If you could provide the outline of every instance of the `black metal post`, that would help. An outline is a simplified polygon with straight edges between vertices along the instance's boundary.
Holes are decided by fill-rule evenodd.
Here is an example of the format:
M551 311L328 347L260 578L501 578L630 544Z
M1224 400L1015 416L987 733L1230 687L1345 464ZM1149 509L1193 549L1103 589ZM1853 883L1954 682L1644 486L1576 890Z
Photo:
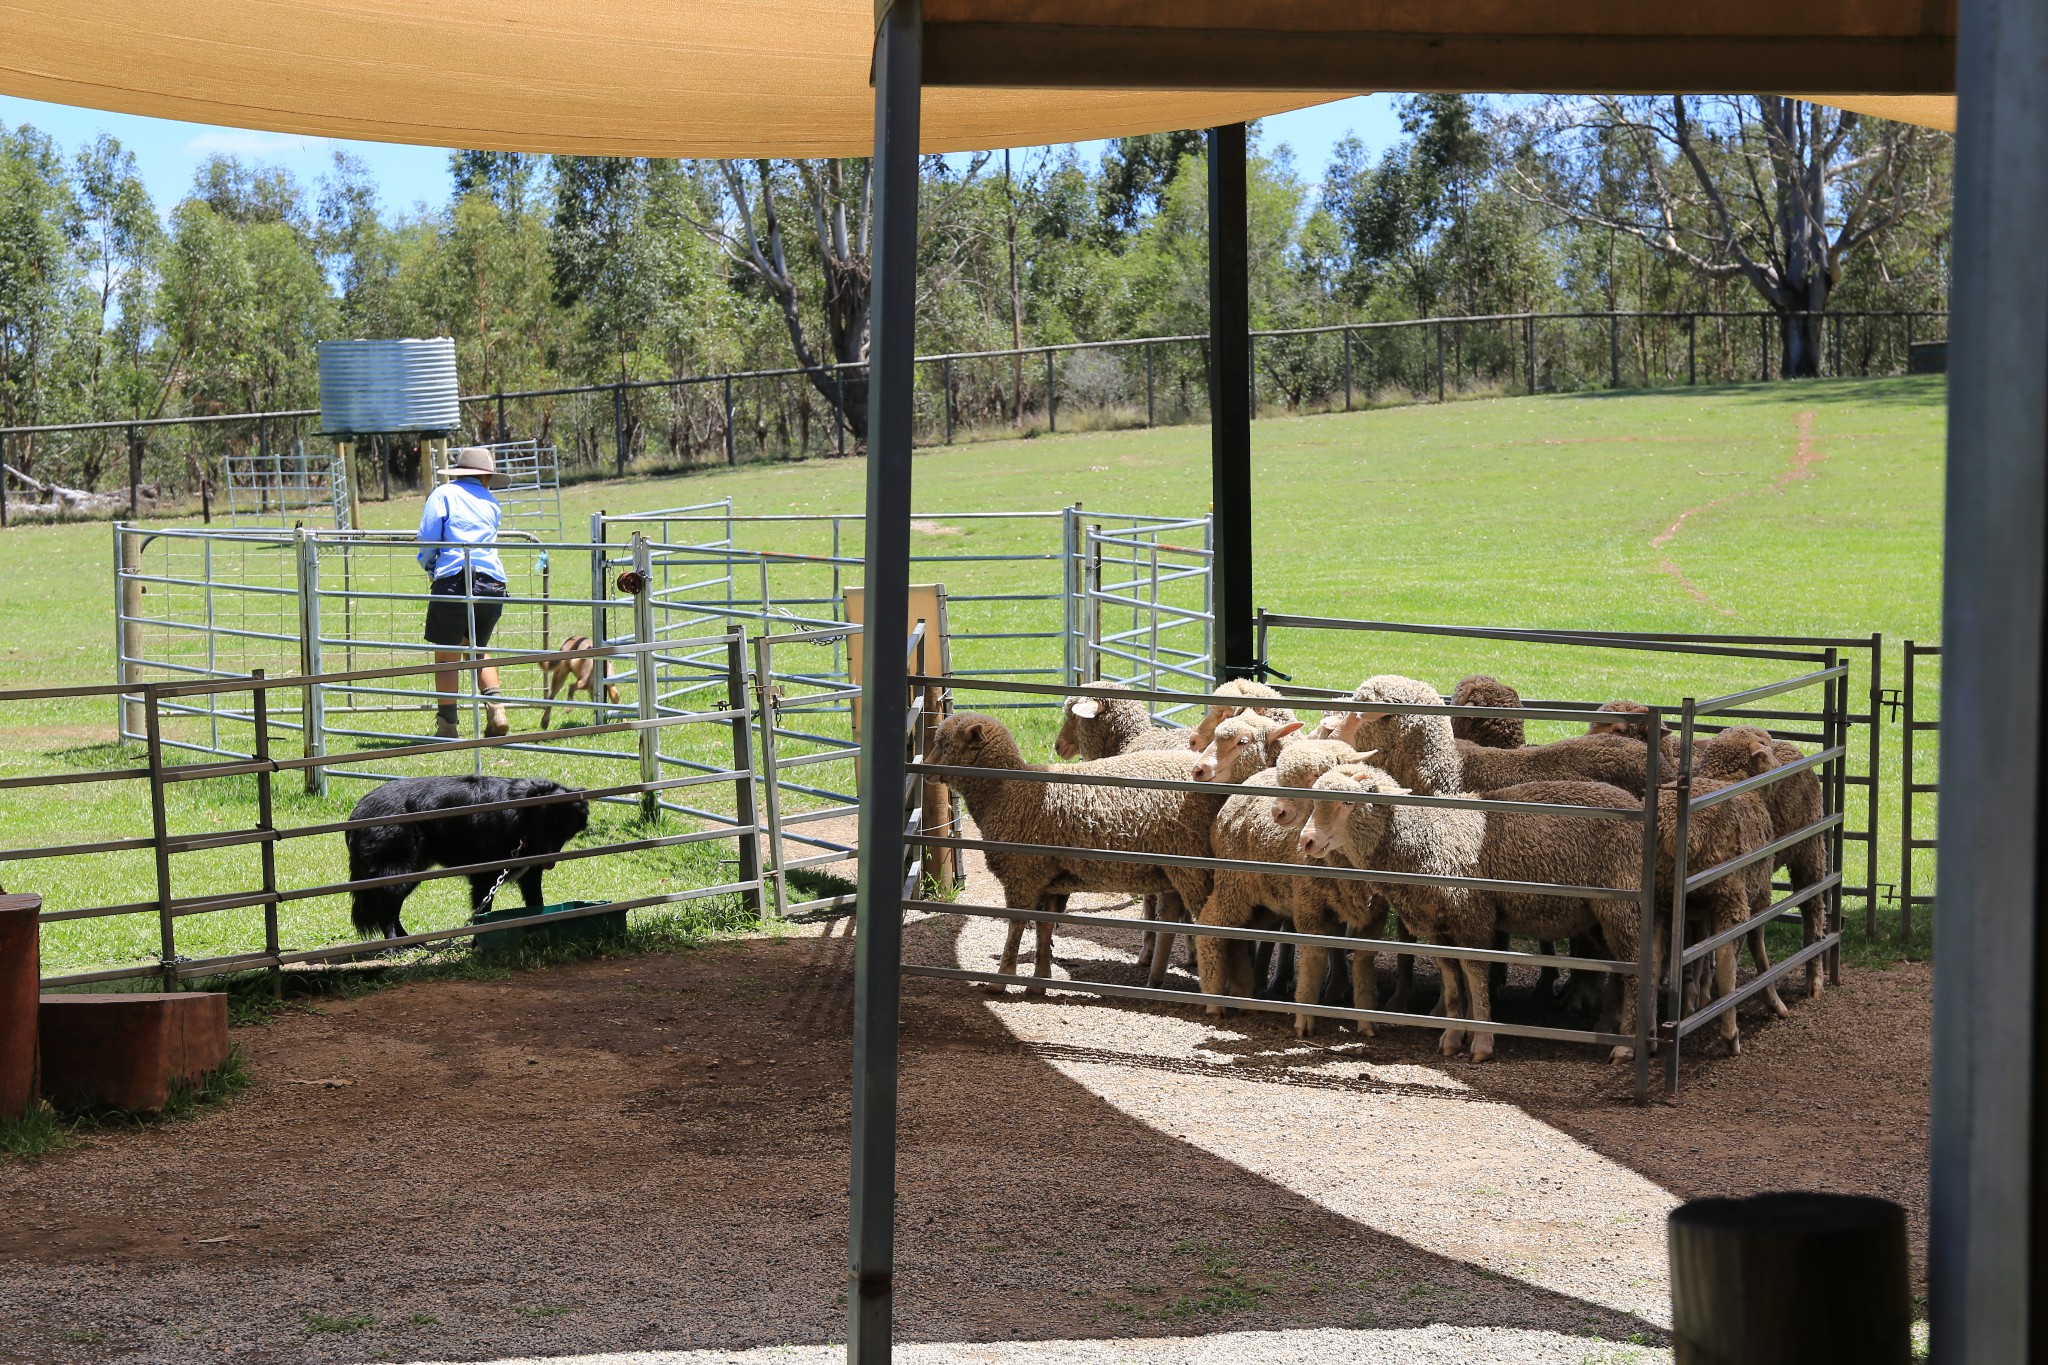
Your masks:
M8 476L5 469L8 453L8 440L4 434L0 434L0 530L7 526L7 484Z
M954 442L955 426L953 364L949 356L942 360L944 400L945 432L945 442L950 445Z
M909 715L906 658L914 400L915 308L921 82L921 10L919 0L892 0L878 25L873 70L876 98L874 174L875 195L864 594L864 703L862 715L852 1105L852 1151L848 1365L883 1365L891 1359L901 925L906 846L904 825L905 731Z
M1686 320L1686 329L1688 344L1688 386L1696 386L1697 381L1696 364L1696 345L1697 315L1688 314Z
M1250 334L1248 329L1246 340L1246 366L1248 411L1252 420L1256 420L1258 413L1258 398L1256 384L1256 338Z
M1146 426L1149 428L1155 425L1155 376L1154 353L1152 345L1148 342L1142 349L1145 357L1147 410Z
M1535 345L1535 319L1533 315L1524 317L1524 342L1527 392L1533 395L1537 391Z
M1056 432L1056 399L1054 357L1054 352L1049 348L1044 352L1046 377L1048 432Z
M1436 378L1437 400L1441 404L1445 399L1445 344L1444 323L1438 322L1435 327L1436 361Z
M2043 857L2044 627L2044 509L2048 509L2048 254L2040 250L2040 224L2048 218L2048 110L2039 97L2048 61L2048 8L2033 0L1961 0L1959 19L1952 312L1949 320L1948 414L1937 900L1928 1257L1932 1358L1950 1365L2042 1360L2048 1351L2048 1109L2044 1109Z
M734 429L734 415L735 411L732 376L728 373L723 380L723 402L725 445L725 453L729 466L736 466L736 441Z
M1214 595L1217 681L1256 675L1252 547L1250 363L1247 201L1247 132L1243 123L1214 127L1208 133L1210 250L1209 271L1212 501L1215 524Z
M627 448L624 413L623 386L614 384L612 391L613 396L616 474L623 477L627 460Z
M1759 315L1760 364L1759 375L1759 382L1767 382L1769 378L1769 315Z
M1347 327L1340 333L1343 345L1343 362L1344 406L1347 413L1353 409L1353 379L1352 330Z
M501 442L510 441L510 432L507 423L505 399L501 392L496 397L496 439Z
M1618 310L1610 314L1610 389L1617 389L1621 387L1620 370L1620 314Z
M130 511L131 520L139 516L139 486L141 474L142 450L135 427L129 427L126 432L128 445L128 472Z

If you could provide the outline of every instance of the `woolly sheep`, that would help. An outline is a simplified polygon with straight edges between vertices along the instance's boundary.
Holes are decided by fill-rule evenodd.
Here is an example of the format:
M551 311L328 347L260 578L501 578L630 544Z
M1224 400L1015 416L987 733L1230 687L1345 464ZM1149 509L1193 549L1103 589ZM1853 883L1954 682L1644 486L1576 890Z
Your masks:
M1771 821L1774 840L1816 823L1826 814L1817 770L1808 768L1762 788L1759 794ZM1829 873L1828 841L1818 834L1777 852L1772 865L1787 871L1794 893L1821 882ZM1588 733L1620 733L1643 739L1648 722L1595 718L1589 725ZM1774 767L1798 762L1806 756L1796 745L1760 732L1770 744ZM1660 737L1666 781L1674 778L1679 768L1678 738L1667 726ZM1818 956L1808 962L1806 977L1809 997L1818 996L1825 987L1825 970ZM1642 716L1649 707L1626 699L1603 704L1599 713ZM1822 933L1821 915L1817 911L1805 917L1805 941L1811 945ZM1701 774L1709 741L1708 736L1695 739L1695 775ZM1730 770L1712 774L1722 780L1735 780Z
M1231 706L1219 704L1210 706L1202 719L1187 736L1188 746L1198 751L1207 747L1213 737L1216 725L1250 710L1270 720L1288 722L1296 720L1295 712L1285 706ZM1282 699L1280 693L1266 685L1252 680L1239 678L1228 680L1215 688L1214 695L1236 696L1261 699Z
M1063 760L1095 760L1132 752L1181 748L1187 744L1189 732L1181 728L1155 725L1143 702L1135 699L1077 696L1067 698L1063 706L1063 722L1054 742L1054 753Z
M1524 721L1515 718L1458 716L1452 718L1453 737L1487 748L1518 749L1526 744ZM1513 687L1487 675L1469 675L1458 682L1450 700L1453 705L1505 708L1519 708L1522 704L1520 695Z
M1203 793L980 777L951 778L985 840L1176 856L1208 857L1214 820L1224 798ZM1004 889L1006 906L1063 909L1067 896L1080 890L1178 897L1177 912L1207 903L1211 879L1208 869L1130 861L988 851L986 862ZM1010 731L994 718L963 711L945 719L934 730L928 762L941 765L1046 772L1044 766L1026 764ZM1195 755L1184 749L1130 753L1059 770L1084 774L1191 781ZM1051 975L1052 925L1038 923L1036 977ZM1013 976L1024 922L1011 923L1000 971ZM1162 980L1173 936L1168 934L1149 964L1153 985ZM1256 770L1247 757L1246 767L1229 778L1234 782Z
M1556 939L1599 925L1617 952L1631 958L1637 949L1637 905L1632 889L1640 883L1641 844L1633 822L1575 817L1566 812L1505 813L1316 798L1298 838L1303 856L1321 857L1340 851L1356 866L1396 872L1616 888L1614 899L1498 892L1459 886L1391 884L1384 891L1404 921L1424 940L1448 946L1491 948L1499 931ZM1455 1020L1440 1039L1440 1052L1452 1056L1468 1043L1475 1062L1493 1055L1487 963L1461 960L1443 962L1446 1007ZM1605 784L1561 781L1520 784L1489 794L1497 800L1629 809L1637 804L1628 794ZM1343 765L1318 777L1312 792L1404 794L1409 790L1387 772L1372 765ZM1624 981L1623 1018L1632 1017L1636 985ZM1617 1062L1633 1056L1631 1047L1617 1046L1610 1055Z

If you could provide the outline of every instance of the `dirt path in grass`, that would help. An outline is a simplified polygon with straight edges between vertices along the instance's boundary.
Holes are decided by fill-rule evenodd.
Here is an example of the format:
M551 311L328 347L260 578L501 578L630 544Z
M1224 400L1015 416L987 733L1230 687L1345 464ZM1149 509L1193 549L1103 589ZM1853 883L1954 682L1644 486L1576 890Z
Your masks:
M1721 497L1684 511L1663 531L1650 539L1650 548L1659 551L1658 570L1672 577L1693 600L1723 616L1734 617L1737 612L1715 600L1684 574L1674 560L1662 553L1678 536L1690 519L1715 509L1753 496L1760 490L1750 489ZM1797 416L1797 438L1795 450L1786 468L1763 491L1781 494L1791 483L1815 477L1813 467L1826 459L1826 453L1817 448L1813 434L1816 412L1806 410Z
M1928 970L1908 966L1859 977L1781 1022L1746 1016L1743 1057L1691 1060L1678 1104L1624 1103L1625 1078L1581 1048L1506 1039L1496 1064L1444 1063L1422 1030L1296 1043L1283 1016L1209 1021L1191 1009L989 997L947 982L904 983L897 1303L901 1339L930 1343L1128 1342L1147 1359L1195 1359L1175 1341L1208 1336L1207 1359L1624 1360L1663 1338L1662 1214L1679 1198L1789 1186L1865 1189L1903 1202L1924 1237ZM255 1083L223 1108L181 1124L115 1133L33 1166L0 1165L0 1361L468 1361L603 1351L734 1350L843 1341L852 942L838 920L790 937L521 973L501 982L419 983L236 1032ZM910 961L977 966L999 947L999 927L942 915L907 927ZM1062 933L1058 969L1136 981L1129 933ZM1518 980L1501 1002L1502 1017L1552 1018ZM1011 1353L935 1347L918 1359L1024 1359ZM991 894L971 854L969 897Z

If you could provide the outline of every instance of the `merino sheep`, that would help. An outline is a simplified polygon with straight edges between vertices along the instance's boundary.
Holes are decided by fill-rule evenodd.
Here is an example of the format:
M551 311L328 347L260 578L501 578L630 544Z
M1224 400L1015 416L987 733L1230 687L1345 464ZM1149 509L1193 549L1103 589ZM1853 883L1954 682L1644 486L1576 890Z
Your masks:
M1616 735L1583 736L1512 750L1486 748L1454 738L1448 717L1428 714L1333 712L1318 729L1319 736L1381 751L1381 765L1402 782L1432 794L1451 794L1491 790L1533 781L1587 781L1608 783L1639 797L1643 796L1647 751L1642 742ZM1427 684L1393 674L1366 679L1354 693L1355 701L1441 706L1442 698Z
M1063 722L1054 742L1054 753L1063 760L1093 760L1112 757L1131 752L1185 748L1190 733L1180 727L1155 725L1143 702L1135 699L1077 696L1067 698L1063 707Z
M1810 767L1767 786L1758 793L1770 817L1774 840L1815 824L1826 814L1818 771ZM1776 853L1773 866L1787 871L1794 893L1821 882L1829 873L1829 855L1826 837L1818 833ZM1737 780L1731 749L1719 768L1707 770L1710 737L1695 738L1695 776L1706 775L1723 782ZM1608 733L1629 734L1640 740L1647 730L1647 721L1596 719L1589 724L1588 734ZM1774 766L1786 766L1807 757L1795 744L1759 732L1769 741ZM1679 740L1667 726L1660 737L1666 781L1674 778L1679 769ZM1809 998L1823 993L1826 971L1819 958L1810 960L1805 973ZM1644 715L1650 708L1634 701L1616 700L1599 707L1601 714ZM1822 933L1822 917L1817 911L1804 917L1806 943L1815 942ZM1740 761L1745 768L1753 760L1746 754Z
M965 776L951 779L986 841L1071 847L1075 856L987 852L988 865L1003 887L1008 907L1062 909L1068 895L1081 890L1178 897L1172 908L1179 916L1207 902L1212 874L1205 868L1089 858L1080 850L1208 857L1213 823L1224 797L1200 792L1118 788L1075 783ZM964 711L944 719L934 730L928 762L941 765L1047 773L1045 766L1025 764L1013 736L998 720ZM1184 748L1126 754L1059 770L1094 775L1190 780L1196 756ZM1038 923L1036 977L1051 976L1052 925ZM1024 921L1011 922L999 972L1013 976ZM1151 984L1160 984L1170 956L1172 934L1165 934L1149 965ZM1227 778L1235 782L1257 770L1248 752L1244 768Z
M1231 706L1219 704L1210 706L1202 719L1187 736L1188 746L1198 751L1208 747L1217 726L1223 721L1240 715L1249 710L1270 720L1289 722L1296 720L1295 712L1284 706ZM1281 694L1267 685L1248 679L1229 679L1214 689L1214 695L1237 696L1248 698L1281 700Z
M1298 839L1303 856L1319 858L1340 850L1354 866L1387 871L1616 888L1614 899L1498 892L1458 886L1392 884L1385 891L1402 918L1420 937L1444 946L1491 948L1499 931L1556 940L1598 924L1619 953L1635 954L1638 908L1631 889L1639 884L1642 850L1633 823L1555 813L1508 813L1385 804L1316 797ZM1444 963L1445 1004L1454 1021L1442 1036L1438 1050L1449 1057L1468 1044L1474 1061L1488 1060L1494 1052L1487 964L1462 960ZM1625 791L1592 782L1535 782L1488 793L1496 800L1629 809L1637 804ZM1404 794L1409 790L1384 770L1368 765L1342 765L1318 777L1312 792ZM1632 1017L1636 985L1624 981L1623 1017ZM1633 1056L1632 1048L1617 1045L1610 1058L1618 1062Z
M1453 737L1487 748L1518 749L1526 744L1524 721L1515 718L1458 716L1452 718ZM1522 704L1520 694L1513 688L1490 675L1469 675L1458 682L1450 700L1453 705L1504 708L1519 708Z

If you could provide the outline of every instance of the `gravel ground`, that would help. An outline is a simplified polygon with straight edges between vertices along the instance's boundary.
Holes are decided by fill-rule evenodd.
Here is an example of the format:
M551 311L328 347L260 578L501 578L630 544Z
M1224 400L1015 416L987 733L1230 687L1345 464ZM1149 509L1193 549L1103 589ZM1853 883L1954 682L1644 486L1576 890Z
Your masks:
M898 1332L910 1361L1611 1361L1660 1358L1666 1314L1661 1219L1677 1199L1785 1186L1867 1189L1905 1203L1924 1238L1928 970L1910 966L1860 977L1782 1022L1745 1016L1746 1055L1691 1064L1678 1104L1626 1104L1627 1077L1582 1048L1506 1039L1494 1064L1444 1063L1421 1029L1297 1044L1281 1015L1211 1021L1190 1009L994 998L947 983L905 983L898 1243ZM254 1085L228 1105L186 1123L111 1133L37 1165L0 1165L0 1361L137 1361L824 1360L843 1336L851 943L842 923L667 956L583 963L495 982L419 983L237 1032ZM945 915L909 927L911 960L972 966L991 957L999 929ZM1131 935L1061 934L1060 967L1132 980ZM1543 1008L1509 994L1503 1015Z

